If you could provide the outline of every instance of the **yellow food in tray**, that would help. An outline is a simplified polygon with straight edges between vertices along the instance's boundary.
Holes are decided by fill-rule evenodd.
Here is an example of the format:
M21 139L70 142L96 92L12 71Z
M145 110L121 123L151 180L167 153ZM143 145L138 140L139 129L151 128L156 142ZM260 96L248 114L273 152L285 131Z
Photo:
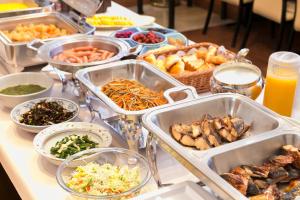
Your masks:
M40 23L42 24L26 24L28 25L21 24L17 25L13 30L9 31L5 30L6 31L1 31L13 42L24 42L31 41L35 39L45 39L63 36L70 34L66 29L60 28L53 24L44 24Z
M94 26L130 26L134 25L133 21L132 21L126 17L120 16L115 16L95 15L95 16L88 18L87 18L86 22Z
M0 12L12 11L16 10L20 10L29 8L31 7L23 3L1 3L0 6Z

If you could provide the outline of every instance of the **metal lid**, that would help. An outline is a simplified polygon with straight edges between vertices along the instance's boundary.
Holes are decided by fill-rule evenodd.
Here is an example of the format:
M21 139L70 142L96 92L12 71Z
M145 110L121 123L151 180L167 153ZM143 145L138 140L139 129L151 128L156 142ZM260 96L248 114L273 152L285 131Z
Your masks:
M93 16L101 6L104 0L63 0L64 4L65 3L72 8L84 15L88 17Z

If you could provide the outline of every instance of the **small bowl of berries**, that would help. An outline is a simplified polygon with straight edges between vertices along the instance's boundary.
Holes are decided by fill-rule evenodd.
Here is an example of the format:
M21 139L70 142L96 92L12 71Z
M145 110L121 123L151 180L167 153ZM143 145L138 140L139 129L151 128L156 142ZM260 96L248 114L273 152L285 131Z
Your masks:
M162 45L167 43L167 39L165 35L161 33L153 31L143 31L141 32L137 32L132 34L130 38L137 44L139 45L150 46L158 46L158 47Z

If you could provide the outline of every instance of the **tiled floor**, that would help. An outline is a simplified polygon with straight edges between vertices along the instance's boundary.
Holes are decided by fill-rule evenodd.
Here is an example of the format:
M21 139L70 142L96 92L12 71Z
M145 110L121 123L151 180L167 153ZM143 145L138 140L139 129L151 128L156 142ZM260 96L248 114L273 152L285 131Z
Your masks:
M176 13L175 26L176 30L180 31L181 32L195 30L203 28L205 21L207 13L207 11L206 10L199 7L188 7L182 3L181 5L176 7ZM145 5L144 4L144 9L145 15L150 15L155 17L156 19L156 23L167 27L168 23L168 9L166 8L155 7L149 4ZM213 14L211 20L210 27L228 24L234 22L231 20L221 20L219 15L215 14ZM130 7L131 10L136 11L136 6L132 7Z

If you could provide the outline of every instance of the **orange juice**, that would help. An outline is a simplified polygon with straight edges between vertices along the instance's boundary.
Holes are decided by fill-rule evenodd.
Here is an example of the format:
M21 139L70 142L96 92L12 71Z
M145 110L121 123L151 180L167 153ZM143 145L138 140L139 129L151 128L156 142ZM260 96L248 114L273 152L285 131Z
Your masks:
M297 85L299 75L300 63L300 56L296 53L284 51L279 51L281 52L276 52L272 54L269 58L267 75L266 80L266 84L264 98L264 102L263 102L265 106L282 115L289 116L289 118L292 114L294 104L294 100L296 92L299 89Z
M291 116L293 107L294 99L296 91L297 83L298 79L298 75L297 71L290 68L286 68L282 67L284 68L280 68L269 70L268 68L268 73L266 79L266 84L264 96L264 100L263 104L267 107L280 114L286 116Z

